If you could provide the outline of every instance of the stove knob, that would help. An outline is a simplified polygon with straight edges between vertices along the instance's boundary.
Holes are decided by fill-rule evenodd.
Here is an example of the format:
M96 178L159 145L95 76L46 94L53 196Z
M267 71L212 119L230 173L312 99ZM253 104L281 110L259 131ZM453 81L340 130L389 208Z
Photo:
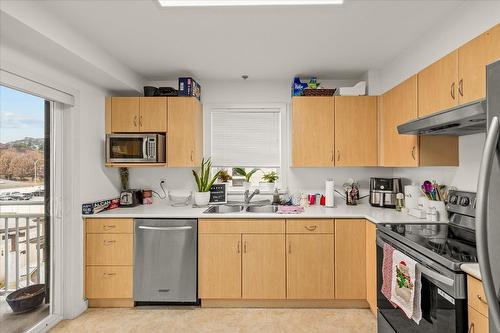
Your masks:
M468 206L470 203L470 199L467 197L462 197L460 200L460 205L464 207Z
M458 197L455 195L451 195L449 199L449 203L451 204L455 204L453 205L457 204L458 200Z

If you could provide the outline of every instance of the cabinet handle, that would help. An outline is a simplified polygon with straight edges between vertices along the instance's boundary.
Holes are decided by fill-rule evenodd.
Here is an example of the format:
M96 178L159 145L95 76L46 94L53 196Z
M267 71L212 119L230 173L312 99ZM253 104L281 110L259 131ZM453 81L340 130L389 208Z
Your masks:
M195 151L191 150L190 157L191 162L194 162L194 158L193 157L194 152Z
M246 253L247 251L247 243L245 240L243 248L243 253Z
M288 248L288 253L291 254L291 244L289 241Z
M450 94L453 100L454 98L455 100L455 83L454 81L451 85L450 90Z
M332 148L331 153L331 162L335 161L334 160L334 151Z
M106 246L116 243L116 240L104 240L104 245Z
M115 273L104 273L103 276L104 278L114 276L117 274Z
M462 96L464 96L463 93L463 79L460 79L459 84L458 93L459 91L460 96L464 97Z
M136 126L137 128L137 116L138 115L134 116L133 123L135 128Z
M104 225L103 228L104 231L107 231L115 228L117 226L115 225Z
M305 226L305 229L309 231L315 231L317 229L317 225L312 225L310 226Z
M142 127L143 123L142 121L143 117L144 116L140 115L139 120L139 126Z
M471 323L468 330L468 333L473 333L474 331L474 323Z
M416 160L416 154L415 156L416 146L413 146L412 149L411 153L413 160Z
M340 150L337 150L337 161L340 161Z
M240 248L241 248L241 244L240 241L238 241L237 246L237 252L238 254L241 253Z
M488 304L486 300L485 300L479 295L477 295L478 300L484 304L488 305L486 304Z

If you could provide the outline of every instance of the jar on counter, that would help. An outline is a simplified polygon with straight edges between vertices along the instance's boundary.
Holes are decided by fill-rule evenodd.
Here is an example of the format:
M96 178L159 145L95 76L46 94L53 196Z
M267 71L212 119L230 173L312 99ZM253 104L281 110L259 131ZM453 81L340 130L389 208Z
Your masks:
M396 196L396 209L397 211L401 211L404 206L404 194L402 193L397 193Z

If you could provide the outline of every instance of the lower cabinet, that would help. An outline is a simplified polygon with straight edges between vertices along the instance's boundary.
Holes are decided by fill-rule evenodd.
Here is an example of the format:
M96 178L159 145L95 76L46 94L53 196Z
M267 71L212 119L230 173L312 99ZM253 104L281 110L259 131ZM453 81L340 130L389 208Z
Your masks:
M334 299L334 234L287 234L287 299Z
M469 306L468 309L468 332L473 333L488 333L489 331L489 323L488 318L477 311L473 308Z
M377 311L377 259L376 232L376 225L368 220L366 222L366 262L366 294L367 301L373 314L376 315Z

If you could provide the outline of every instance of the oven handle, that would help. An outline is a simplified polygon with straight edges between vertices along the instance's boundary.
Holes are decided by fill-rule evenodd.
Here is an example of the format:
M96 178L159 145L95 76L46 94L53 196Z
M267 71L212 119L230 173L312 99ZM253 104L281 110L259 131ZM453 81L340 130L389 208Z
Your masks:
M145 137L143 139L143 145L142 149L143 153L143 157L144 159L148 159L149 157L149 152L147 151L148 149L148 144L147 146L148 139L149 138Z
M423 265L417 262L417 269L423 274L431 278L448 286L453 287L454 285L454 280L435 271L430 269ZM378 246L379 246L383 249L384 242L378 235L377 238L376 242ZM411 258L413 259L411 260L416 260L410 256L406 255ZM393 249L397 250L397 247Z

